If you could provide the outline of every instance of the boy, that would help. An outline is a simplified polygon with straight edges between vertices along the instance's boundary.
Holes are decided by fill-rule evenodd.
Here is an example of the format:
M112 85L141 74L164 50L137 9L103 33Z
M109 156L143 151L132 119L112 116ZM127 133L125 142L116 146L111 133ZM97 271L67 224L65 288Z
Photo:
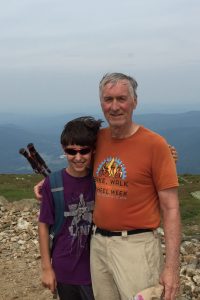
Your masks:
M50 289L52 293L56 293L56 288L61 300L94 300L92 289L90 274L90 267L89 242L92 219L92 213L94 204L95 190L92 174L89 169L95 148L95 144L98 131L101 125L101 120L96 120L91 117L81 117L68 122L65 126L61 136L61 144L66 156L68 163L68 167L62 170L62 175L64 191L65 212L62 213L66 216L63 225L54 242L51 255L49 249L49 228L54 224L55 212L53 200L50 185L49 178L45 179L42 189L42 198L39 219L39 236L41 257L42 269L42 282L44 286Z

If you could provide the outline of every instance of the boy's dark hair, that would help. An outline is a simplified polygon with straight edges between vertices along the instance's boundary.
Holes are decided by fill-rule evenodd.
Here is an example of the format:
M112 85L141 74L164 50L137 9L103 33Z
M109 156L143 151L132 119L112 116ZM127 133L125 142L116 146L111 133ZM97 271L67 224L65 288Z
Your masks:
M97 137L98 130L99 130L101 126L102 120L95 120L93 117L89 116L84 116L72 120L70 121L65 125L62 133L60 139L62 146L75 145L95 147L95 145Z

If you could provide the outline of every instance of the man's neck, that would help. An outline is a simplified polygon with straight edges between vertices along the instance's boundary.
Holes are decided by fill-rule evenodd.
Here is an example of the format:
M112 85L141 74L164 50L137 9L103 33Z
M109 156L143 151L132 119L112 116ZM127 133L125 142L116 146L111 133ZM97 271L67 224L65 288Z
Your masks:
M110 126L111 134L112 137L114 138L121 139L126 138L134 134L138 129L139 127L140 126L135 123L131 123L130 125L125 127L120 126L116 127L118 126Z

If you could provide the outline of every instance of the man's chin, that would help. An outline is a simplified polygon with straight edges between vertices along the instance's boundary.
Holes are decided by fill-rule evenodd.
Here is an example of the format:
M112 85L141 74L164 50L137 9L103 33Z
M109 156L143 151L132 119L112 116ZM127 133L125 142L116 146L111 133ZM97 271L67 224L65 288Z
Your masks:
M109 125L112 126L116 127L123 126L125 122L123 122L125 121L119 118L114 119L116 118L110 118L108 121Z

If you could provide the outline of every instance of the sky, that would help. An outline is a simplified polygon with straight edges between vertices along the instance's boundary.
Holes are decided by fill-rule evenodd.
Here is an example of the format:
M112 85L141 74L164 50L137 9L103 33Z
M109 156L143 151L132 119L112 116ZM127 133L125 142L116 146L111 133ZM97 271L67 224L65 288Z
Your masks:
M0 0L0 113L54 114L78 112L83 113L100 111L98 92L98 85L101 78L107 72L121 72L134 77L138 83L138 102L137 113L149 113L153 112L174 113L195 110L200 110L200 17L200 0L123 0L103 0L99 1L89 0L82 1L54 0Z

